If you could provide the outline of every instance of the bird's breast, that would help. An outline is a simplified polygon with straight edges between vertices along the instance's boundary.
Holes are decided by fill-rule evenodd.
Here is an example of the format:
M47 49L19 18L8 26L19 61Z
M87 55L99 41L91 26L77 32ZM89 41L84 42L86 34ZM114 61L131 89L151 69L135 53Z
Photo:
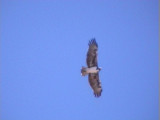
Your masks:
M90 67L92 68L87 68L87 73L97 73L99 70L98 71L97 67Z

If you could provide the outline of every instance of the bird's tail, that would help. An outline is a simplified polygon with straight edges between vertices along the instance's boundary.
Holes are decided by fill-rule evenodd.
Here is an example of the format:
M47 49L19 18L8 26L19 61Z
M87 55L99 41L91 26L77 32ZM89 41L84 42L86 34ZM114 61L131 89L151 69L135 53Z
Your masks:
M82 76L84 76L88 74L87 72L87 68L82 66L81 73Z

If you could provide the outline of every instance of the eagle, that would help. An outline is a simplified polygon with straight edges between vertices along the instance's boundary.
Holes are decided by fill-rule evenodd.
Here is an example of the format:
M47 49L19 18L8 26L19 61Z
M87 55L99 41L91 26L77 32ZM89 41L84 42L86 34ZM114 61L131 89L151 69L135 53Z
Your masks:
M90 85L93 90L95 97L100 97L102 92L101 82L100 81L99 77L99 73L101 69L102 68L98 67L98 58L97 60L98 54L98 45L95 39L96 38L94 38L90 40L88 44L89 48L88 49L86 61L88 67L86 67L82 66L81 71L81 75L84 76L88 75L88 80Z

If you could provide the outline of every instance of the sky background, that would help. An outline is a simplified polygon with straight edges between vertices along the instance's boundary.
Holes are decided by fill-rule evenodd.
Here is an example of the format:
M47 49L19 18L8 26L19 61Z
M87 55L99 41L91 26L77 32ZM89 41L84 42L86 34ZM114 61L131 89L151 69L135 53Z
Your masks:
M78 1L72 0L66 1L60 0L49 0L45 1L39 0L26 0L22 1L18 0L1 0L1 89L1 120L158 120L158 0L104 0L98 1L99 0ZM88 41L95 36L99 47L99 53L98 60L99 66L103 68L100 74L100 79L102 83L103 92L101 98L95 98L88 82L88 77L82 77L80 73L81 66L86 66L86 55L88 48Z

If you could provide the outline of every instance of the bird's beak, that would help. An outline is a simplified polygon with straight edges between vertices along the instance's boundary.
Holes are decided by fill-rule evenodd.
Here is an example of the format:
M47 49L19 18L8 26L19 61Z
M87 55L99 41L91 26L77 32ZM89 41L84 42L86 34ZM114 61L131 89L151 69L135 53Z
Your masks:
M99 66L99 70L102 70L101 66L100 68Z

